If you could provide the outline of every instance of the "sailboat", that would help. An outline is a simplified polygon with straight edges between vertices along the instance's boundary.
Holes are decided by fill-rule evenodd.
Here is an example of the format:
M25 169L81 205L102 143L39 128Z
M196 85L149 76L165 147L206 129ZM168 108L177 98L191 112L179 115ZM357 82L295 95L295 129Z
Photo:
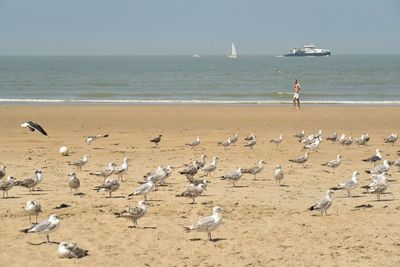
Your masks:
M235 48L234 43L232 43L231 52L228 56L228 58L238 58L237 53Z

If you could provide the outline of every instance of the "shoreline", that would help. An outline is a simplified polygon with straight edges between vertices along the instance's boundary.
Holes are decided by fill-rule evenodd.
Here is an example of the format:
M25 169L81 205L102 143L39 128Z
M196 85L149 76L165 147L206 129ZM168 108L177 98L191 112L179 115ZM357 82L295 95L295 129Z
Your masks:
M292 101L258 101L246 100L242 101L230 100L182 100L71 100L49 99L0 99L0 106L76 106L94 105L99 106L105 105L116 106L175 106L281 106L292 105ZM400 106L400 100L386 101L344 101L307 101L301 101L301 105L318 106L357 106L362 107L375 106L379 107L386 106Z

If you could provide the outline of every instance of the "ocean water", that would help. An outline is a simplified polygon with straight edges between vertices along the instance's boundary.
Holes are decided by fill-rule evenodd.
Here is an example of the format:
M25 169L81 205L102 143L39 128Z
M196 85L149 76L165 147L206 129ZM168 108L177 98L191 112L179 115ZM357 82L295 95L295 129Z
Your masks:
M16 102L51 103L213 103L248 103L252 104L291 103L293 91L293 79L297 78L302 86L301 100L308 103L389 104L400 104L400 55L342 55L334 55L330 57L311 57L291 58L268 56L243 56L237 59L229 59L223 56L204 56L197 58L190 56L0 56L0 103Z

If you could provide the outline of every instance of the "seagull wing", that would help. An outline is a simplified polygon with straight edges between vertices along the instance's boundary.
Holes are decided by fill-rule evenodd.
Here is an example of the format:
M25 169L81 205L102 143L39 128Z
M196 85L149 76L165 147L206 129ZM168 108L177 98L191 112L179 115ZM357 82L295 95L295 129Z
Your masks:
M30 121L26 122L28 123L28 127L38 131L44 135L47 136L47 134L45 130L38 124L34 122Z

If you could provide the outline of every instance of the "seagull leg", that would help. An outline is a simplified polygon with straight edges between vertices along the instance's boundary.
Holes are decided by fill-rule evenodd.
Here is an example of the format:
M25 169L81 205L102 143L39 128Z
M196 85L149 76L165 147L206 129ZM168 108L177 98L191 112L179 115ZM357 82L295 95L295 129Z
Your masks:
M113 193L109 192L109 198L111 198L111 194Z
M29 222L31 225L31 215L29 215Z
M38 215L37 213L35 217L36 221L36 225L38 222Z
M350 196L350 191L347 191L347 194L349 198Z
M256 174L253 175L253 180L256 180Z
M50 243L49 234L46 235L47 243Z
M211 241L212 240L211 233L212 232L208 232L208 240Z
M190 204L197 204L195 202L195 198L192 198L193 202Z
M147 201L147 194L145 194L144 197L144 201L148 202Z

